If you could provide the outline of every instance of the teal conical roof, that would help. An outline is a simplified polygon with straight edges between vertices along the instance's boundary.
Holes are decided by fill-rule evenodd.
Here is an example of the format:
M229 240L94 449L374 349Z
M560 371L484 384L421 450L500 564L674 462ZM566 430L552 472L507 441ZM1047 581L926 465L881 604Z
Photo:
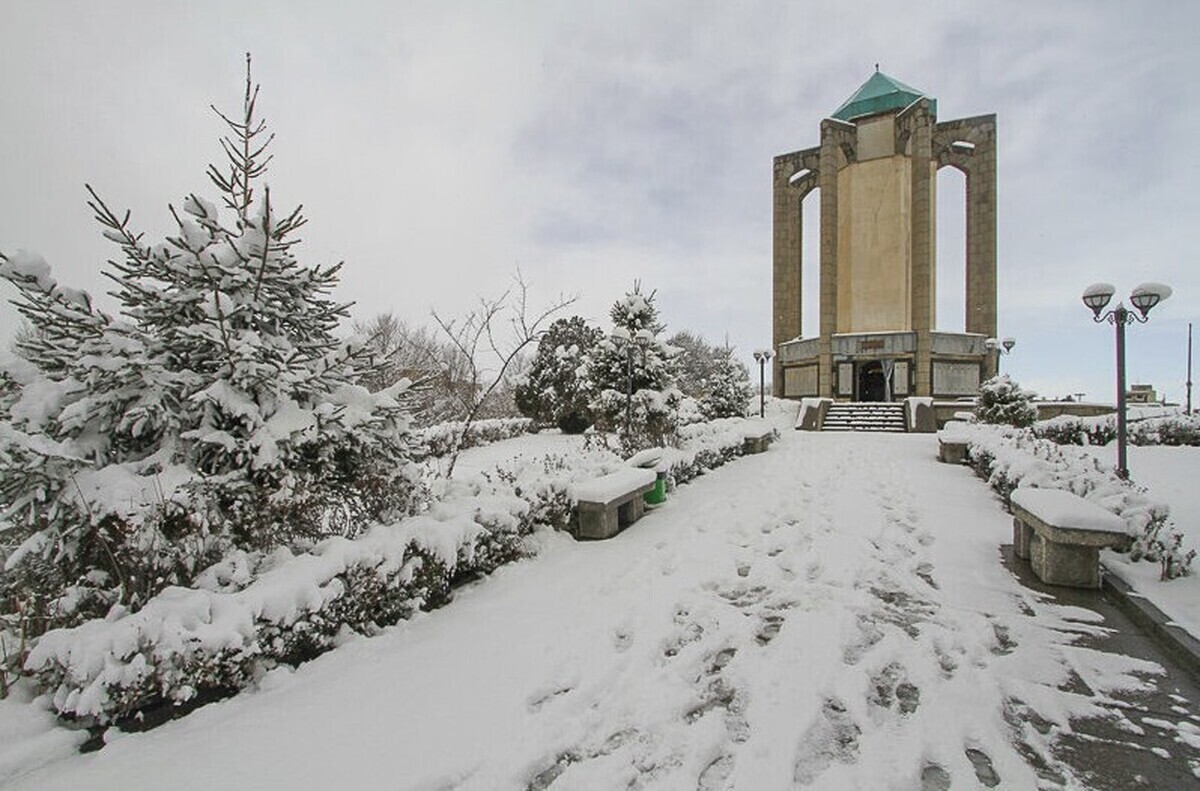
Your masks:
M844 121L888 111L903 109L918 99L924 97L930 100L934 114L936 115L936 100L922 92L876 70L866 82L845 102L831 116Z

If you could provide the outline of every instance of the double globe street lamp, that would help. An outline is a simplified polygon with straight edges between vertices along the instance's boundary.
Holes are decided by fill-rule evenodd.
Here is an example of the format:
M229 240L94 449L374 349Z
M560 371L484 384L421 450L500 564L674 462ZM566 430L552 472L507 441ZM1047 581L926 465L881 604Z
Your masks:
M769 349L761 349L753 351L753 356L760 368L760 418L765 416L765 366L769 360L773 357L773 352Z
M1093 320L1097 323L1108 322L1116 327L1117 396L1117 436L1118 446L1117 475L1123 479L1128 479L1127 453L1126 414L1125 333L1125 326L1134 322L1147 323L1149 311L1160 302L1168 298L1172 292L1171 287L1157 283L1145 283L1138 286L1130 293L1129 300L1138 313L1128 310L1121 301L1114 309L1103 311L1115 293L1115 288L1109 283L1098 283L1087 287L1082 296L1082 301L1094 314Z
M999 360L1001 355L1006 355L1011 353L1016 344L1016 339L1010 336L1002 339L992 338L987 338L984 342L985 347L991 351L996 352L997 356L996 374L1000 374L1000 369Z

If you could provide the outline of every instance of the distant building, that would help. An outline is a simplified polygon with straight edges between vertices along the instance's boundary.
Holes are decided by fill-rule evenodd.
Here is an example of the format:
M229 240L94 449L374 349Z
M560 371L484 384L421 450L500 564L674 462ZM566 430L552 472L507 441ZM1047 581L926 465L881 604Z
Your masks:
M820 145L774 157L773 340L777 351L773 381L776 395L794 398L818 396L855 401L887 401L908 396L956 397L976 394L981 380L997 372L996 352L986 349L985 340L996 335L996 120L993 114L938 123L936 100L878 71L820 126ZM966 175L966 307L964 332L941 332L936 326L936 171L949 165ZM815 189L820 192L819 335L801 338L802 274L802 200Z
M1126 394L1126 402L1129 404L1147 404L1158 403L1158 397L1152 385L1142 384L1132 384Z

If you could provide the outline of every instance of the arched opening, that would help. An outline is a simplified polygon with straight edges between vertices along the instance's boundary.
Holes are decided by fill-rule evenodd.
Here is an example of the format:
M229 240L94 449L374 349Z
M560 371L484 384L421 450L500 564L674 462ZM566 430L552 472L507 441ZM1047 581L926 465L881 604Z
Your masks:
M816 337L820 331L819 315L820 297L819 289L820 259L820 190L814 189L802 200L801 209L803 234L802 239L801 305L802 317L802 336L806 338Z
M936 299L935 328L944 331L963 332L966 326L966 175L956 167L946 165L937 171L936 264Z

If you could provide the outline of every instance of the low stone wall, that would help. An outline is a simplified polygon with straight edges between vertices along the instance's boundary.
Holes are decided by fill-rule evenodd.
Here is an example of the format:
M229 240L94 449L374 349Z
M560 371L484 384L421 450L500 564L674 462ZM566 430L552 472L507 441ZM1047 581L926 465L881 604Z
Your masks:
M1038 411L1038 420L1044 420L1066 414L1081 417L1091 417L1113 413L1116 409L1110 405L1074 402L1033 402ZM933 406L938 429L944 427L947 422L954 419L957 412L974 412L974 400L969 400L935 401Z

